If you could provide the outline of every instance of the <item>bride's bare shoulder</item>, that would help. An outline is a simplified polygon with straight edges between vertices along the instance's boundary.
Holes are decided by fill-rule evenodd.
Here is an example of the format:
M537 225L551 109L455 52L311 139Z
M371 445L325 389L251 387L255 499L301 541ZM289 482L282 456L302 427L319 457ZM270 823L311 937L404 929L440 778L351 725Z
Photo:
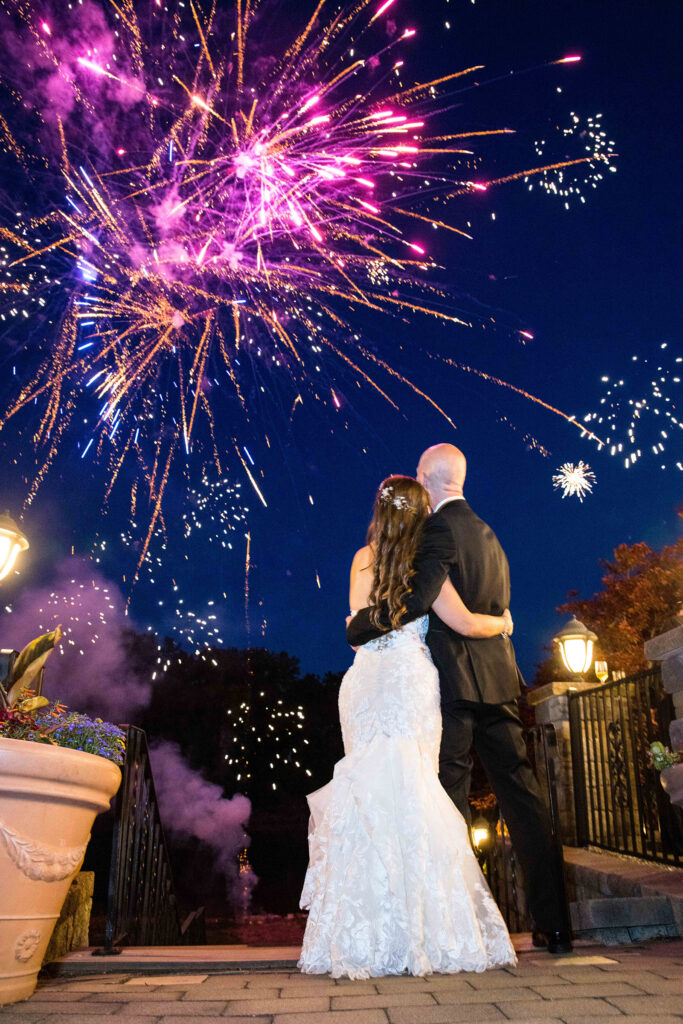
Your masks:
M366 545L355 553L352 564L352 570L359 572L373 568L374 555L372 547L370 545Z
M368 606L374 576L374 553L371 545L367 545L357 551L352 562L350 577L349 606L353 611Z

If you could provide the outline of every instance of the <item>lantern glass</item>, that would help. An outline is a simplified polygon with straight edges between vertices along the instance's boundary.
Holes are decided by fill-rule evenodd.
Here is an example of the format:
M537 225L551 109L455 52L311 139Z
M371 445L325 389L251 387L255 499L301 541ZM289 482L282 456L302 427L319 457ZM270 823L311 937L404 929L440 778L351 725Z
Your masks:
M18 544L12 542L12 540L8 537L0 535L0 580L4 579L12 570L18 553L20 549Z
M471 839L476 852L479 854L486 852L493 838L491 827L489 823L484 816L480 814L471 824Z
M29 547L27 539L12 520L7 516L0 516L0 581L5 578L12 572L18 554Z
M561 651L564 662L569 671L575 674L581 674L585 672L591 664L593 648L593 641L584 637L566 637L561 643Z
M472 828L472 837L474 845L477 849L481 848L486 843L487 843L490 837L490 829L486 826L481 826Z
M7 536L0 533L0 578L4 575L4 571L6 564L8 561L13 547L11 539Z
M592 661L594 645L598 638L595 633L573 616L566 625L552 640L558 645L564 665L573 675L581 675L587 671Z

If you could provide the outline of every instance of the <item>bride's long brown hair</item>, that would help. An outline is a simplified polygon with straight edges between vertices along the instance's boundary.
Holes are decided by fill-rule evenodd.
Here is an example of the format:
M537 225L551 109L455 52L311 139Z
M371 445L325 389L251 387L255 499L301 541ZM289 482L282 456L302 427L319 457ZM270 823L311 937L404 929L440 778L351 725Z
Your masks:
M405 608L405 599L411 591L410 580L414 573L413 565L422 527L430 512L429 497L424 487L411 477L396 475L386 478L380 485L375 500L372 519L368 532L368 541L374 552L374 574L372 588L369 598L371 622L378 628L386 630L379 620L381 602L387 602L391 630L398 627Z

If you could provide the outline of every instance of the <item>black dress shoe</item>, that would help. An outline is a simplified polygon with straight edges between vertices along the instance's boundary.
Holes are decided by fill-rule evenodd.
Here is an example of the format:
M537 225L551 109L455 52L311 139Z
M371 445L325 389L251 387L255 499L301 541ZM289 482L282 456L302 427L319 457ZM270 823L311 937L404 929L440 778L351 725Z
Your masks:
M538 948L547 948L548 952L554 955L570 953L573 949L570 932L558 931L546 933L536 929L532 933L532 944Z

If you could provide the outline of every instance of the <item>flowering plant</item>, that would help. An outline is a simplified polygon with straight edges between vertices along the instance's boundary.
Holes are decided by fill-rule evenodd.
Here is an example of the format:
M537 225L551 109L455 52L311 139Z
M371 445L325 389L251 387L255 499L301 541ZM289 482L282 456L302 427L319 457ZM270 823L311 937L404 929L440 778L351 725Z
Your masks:
M0 707L0 736L5 738L22 739L40 739L43 734L35 716L34 708L27 709L26 705L30 705L34 699L27 696L24 700L20 701L12 708Z
M59 702L51 702L45 697L32 691L31 686L39 680L47 658L61 638L61 627L36 639L26 646L16 660L4 684L0 680L0 737L51 744L92 753L122 765L125 755L125 733L118 727L99 718L92 719L85 715L67 711L67 706Z
M683 752L673 752L661 742L653 742L650 746L648 753L649 762L651 767L658 771L662 771L673 766L678 763L683 761Z
M98 718L92 719L83 714L73 712L59 716L51 734L52 741L60 746L76 749L104 757L118 764L122 764L125 757L125 732L117 726Z

